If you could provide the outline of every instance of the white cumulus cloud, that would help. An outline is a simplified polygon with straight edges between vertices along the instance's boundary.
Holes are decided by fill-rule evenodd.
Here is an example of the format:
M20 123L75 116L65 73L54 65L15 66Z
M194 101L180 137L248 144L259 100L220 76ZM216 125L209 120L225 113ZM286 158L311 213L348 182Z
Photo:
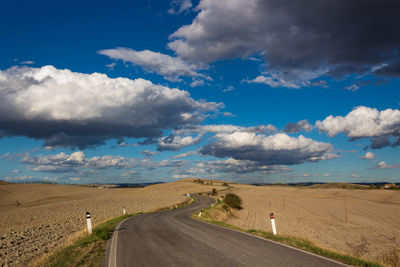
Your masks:
M119 47L114 49L106 49L98 51L98 53L109 57L115 60L122 60L144 68L147 72L154 72L162 76L166 79L172 81L180 81L182 76L191 77L200 77L208 79L212 78L198 72L202 68L197 64L190 64L179 58L148 50L138 51L128 48ZM201 80L192 82L193 86L197 86L201 84Z
M173 151L179 150L184 147L185 147L197 144L201 142L202 134L199 135L195 137L191 136L183 136L171 135L166 137L160 138L158 143L157 148L159 151L170 150L175 150Z
M40 68L14 67L0 72L0 137L9 136L24 136L44 140L44 146L57 146L85 148L102 144L108 139L115 138L120 140L126 137L141 137L154 138L162 135L162 130L202 121L205 113L217 111L222 104L194 100L187 91L180 90L156 85L144 79L110 78L106 75L98 73L88 74L73 72L67 69L58 69L52 66L45 66Z
M112 156L108 155L97 157L87 158L83 151L78 151L73 153L69 154L62 152L54 155L42 156L31 156L30 154L26 154L19 162L29 165L32 170L42 172L74 172L82 168L100 169L111 168L131 168L139 164L133 159L120 156Z
M207 145L200 150L201 154L211 155L222 158L227 157L231 157L237 160L247 160L259 162L265 165L286 165L299 164L305 162L315 162L321 160L333 159L339 156L332 153L332 145L328 143L319 142L303 136L295 137L291 137L284 133L280 133L268 136L249 132L236 132L232 133L216 134L217 141Z
M388 164L384 161L380 161L374 168L379 169L385 169L400 168L400 164L397 163L393 164Z
M376 155L377 154L375 154L371 152L366 152L366 154L360 158L363 159L374 160Z
M387 146L398 146L400 143L400 110L394 109L388 109L380 111L376 109L363 106L358 106L345 116L336 116L330 115L322 121L317 121L316 126L321 132L325 132L328 136L333 137L340 133L346 134L351 140L355 140L363 138L369 138L371 142L371 148L374 149L381 148ZM394 137L394 141L390 140Z

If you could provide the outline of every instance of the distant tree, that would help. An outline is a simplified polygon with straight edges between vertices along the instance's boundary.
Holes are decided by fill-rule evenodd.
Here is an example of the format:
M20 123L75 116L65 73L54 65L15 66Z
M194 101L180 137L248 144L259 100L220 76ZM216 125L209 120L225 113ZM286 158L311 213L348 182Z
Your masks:
M225 182L223 182L222 186L229 186L229 184Z
M212 195L217 195L218 193L217 189L215 188L213 188L211 192Z
M231 193L229 193L225 196L224 201L225 203L232 208L237 209L242 209L241 204L242 206L242 201L240 197L238 195Z
M204 181L200 179L196 179L193 181L200 184L204 184Z

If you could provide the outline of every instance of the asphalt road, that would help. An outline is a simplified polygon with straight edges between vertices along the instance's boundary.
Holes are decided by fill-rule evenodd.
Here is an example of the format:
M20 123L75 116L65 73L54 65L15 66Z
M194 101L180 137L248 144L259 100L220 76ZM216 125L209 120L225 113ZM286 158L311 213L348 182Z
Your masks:
M199 201L187 207L161 212L147 214L129 218L118 225L112 239L109 243L105 265L110 267L135 266L259 266L343 266L343 265L321 257L243 233L204 223L189 218L194 212L211 205L212 199L205 197L199 197Z

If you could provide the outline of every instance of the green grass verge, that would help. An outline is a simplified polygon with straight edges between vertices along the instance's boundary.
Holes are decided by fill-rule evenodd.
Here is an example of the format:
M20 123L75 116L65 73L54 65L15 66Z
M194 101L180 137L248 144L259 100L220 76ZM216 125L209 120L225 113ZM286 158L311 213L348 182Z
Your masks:
M319 247L310 241L308 240L297 237L282 235L273 235L272 233L264 231L252 229L247 229L236 226L219 221L208 219L210 211L215 208L219 208L222 202L218 202L214 207L208 207L202 210L202 217L198 217L198 212L192 215L192 218L198 220L206 222L227 228L243 232L268 239L296 248L309 252L353 266L376 267L382 267L384 266L377 263L364 260L350 255L332 251L330 250Z

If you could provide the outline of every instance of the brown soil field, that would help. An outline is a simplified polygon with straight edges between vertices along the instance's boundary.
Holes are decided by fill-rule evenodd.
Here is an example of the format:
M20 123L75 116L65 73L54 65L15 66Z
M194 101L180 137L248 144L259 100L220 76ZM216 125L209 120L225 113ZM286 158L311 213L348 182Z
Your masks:
M86 225L86 211L91 211L92 225L96 225L108 219L122 215L122 208L125 207L126 211L131 214L139 212L152 211L187 201L186 193L210 191L214 187L222 190L221 183L215 183L211 186L198 184L188 180L183 180L176 182L149 186L145 188L131 189L105 188L95 188L67 185L25 184L10 184L0 185L0 266L29 266L31 262L45 254L70 242L71 238L84 232Z
M301 187L267 186L234 185L233 192L241 197L243 202L243 209L232 214L219 219L231 224L244 228L262 230L272 232L269 215L272 211L275 216L275 220L278 234L290 235L307 239L322 247L393 266L400 266L399 254L400 250L400 191L375 190L324 189ZM346 221L346 206L347 208L347 224Z

